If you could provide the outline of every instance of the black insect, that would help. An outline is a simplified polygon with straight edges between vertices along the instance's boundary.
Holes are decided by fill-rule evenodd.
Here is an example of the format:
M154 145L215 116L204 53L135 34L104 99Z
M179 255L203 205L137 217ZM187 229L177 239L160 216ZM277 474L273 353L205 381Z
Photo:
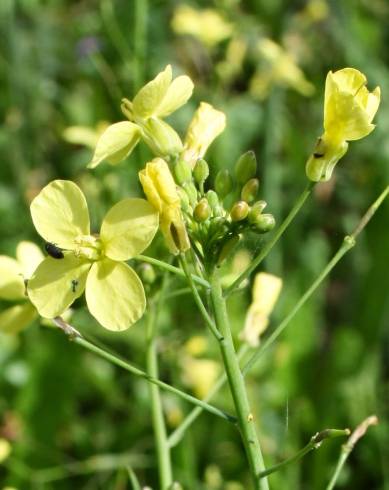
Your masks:
M73 279L71 282L71 284L72 292L75 293L76 291L76 289L78 285L79 284L77 280Z
M64 256L63 251L54 244L49 242L48 241L45 245L45 249L47 252L51 257L56 259L60 259L64 258Z

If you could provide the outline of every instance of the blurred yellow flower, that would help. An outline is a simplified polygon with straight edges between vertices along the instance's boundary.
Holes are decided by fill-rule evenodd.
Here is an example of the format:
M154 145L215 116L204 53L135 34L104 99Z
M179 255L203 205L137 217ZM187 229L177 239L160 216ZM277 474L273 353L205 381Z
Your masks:
M205 102L201 102L191 121L187 131L184 146L184 150L181 157L193 167L198 159L203 158L208 148L217 136L221 134L224 130L226 125L226 117L224 113L213 108L213 106Z
M217 64L216 69L218 74L224 83L230 83L242 70L243 62L248 48L247 41L242 37L237 36L232 38L229 42L226 50L226 54L225 59Z
M367 80L364 74L354 68L345 68L335 72L329 72L326 79L324 107L324 133L318 140L314 151L308 160L306 166L306 172L309 179L313 181L327 181L331 178L334 167L339 160L346 152L348 148L348 141L358 140L368 135L375 127L372 121L378 109L380 101L380 88L376 87L372 93L366 87Z
M0 313L0 331L8 333L16 333L28 326L38 315L34 306L29 302L25 292L25 280L29 279L38 265L45 258L39 248L33 242L23 241L18 244L16 251L16 260L10 257L4 256L0 256L0 298L9 301L17 301L17 304L8 308Z
M104 217L99 235L91 234L88 208L84 195L77 185L70 181L57 180L48 184L31 203L31 214L36 230L48 242L54 244L62 251L62 257L56 258L49 256L41 262L28 282L28 295L42 317L51 318L61 315L85 290L88 309L101 325L110 330L124 330L137 321L143 314L146 302L143 286L135 271L124 262L142 252L151 242L158 228L158 215L150 204L142 199L125 199L113 206Z
M110 124L105 121L99 121L94 129L87 126L71 126L65 129L62 134L63 138L68 142L72 144L79 145L84 145L92 149L94 149L100 137Z
M306 78L303 72L298 66L290 53L278 44L269 39L265 38L258 42L258 52L261 58L262 65L254 75L250 83L250 93L262 100L267 97L273 84L289 87L306 96L312 95L314 91L314 87Z
M217 380L220 372L220 366L216 361L209 359L198 359L187 356L184 356L181 362L183 371L182 375L184 383L191 388L197 397L201 399L204 399Z
M256 274L253 289L253 299L247 313L244 328L240 335L240 339L244 341L251 346L255 347L259 345L259 337L265 330L269 322L269 317L276 303L282 288L282 281L279 277L266 273L263 272Z
M208 47L212 47L232 35L234 31L234 25L223 18L216 9L209 9L197 10L187 5L179 5L175 10L171 25L173 30L178 34L185 35L191 35Z
M187 102L193 91L193 83L188 76L180 76L172 80L172 67L168 64L164 71L158 74L155 78L140 89L132 102L127 99L122 100L122 111L129 120L116 123L108 127L102 134L97 142L93 158L87 167L94 168L105 160L112 164L117 164L130 154L141 138L145 141L157 156L168 157L179 153L182 149L182 143L178 135L171 126L162 120Z
M158 212L160 216L160 227L170 251L175 254L186 251L190 248L189 240L181 212L181 201L174 180L167 163L162 158L156 158L147 163L145 168L139 172L139 178L146 196L148 200Z
M7 459L11 452L11 446L9 442L5 439L4 438L0 438L0 464Z

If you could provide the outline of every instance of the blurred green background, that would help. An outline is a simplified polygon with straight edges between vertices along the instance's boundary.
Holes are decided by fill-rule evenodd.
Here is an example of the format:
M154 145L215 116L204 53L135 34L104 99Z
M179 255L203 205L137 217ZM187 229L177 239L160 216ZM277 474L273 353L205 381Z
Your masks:
M93 171L86 170L92 149L66 141L64 130L72 125L94 129L102 121L120 121L120 97L130 97L170 62L176 74L188 73L196 85L190 102L169 120L182 135L198 103L204 100L227 113L228 126L207 154L213 176L219 168L231 168L240 153L253 148L260 163L261 196L280 223L305 185L304 165L317 137L321 134L323 94L326 72L351 65L367 75L370 89L380 84L383 96L375 131L366 139L353 143L329 183L317 186L313 197L263 265L265 270L283 277L284 289L272 318L271 329L292 307L389 179L388 44L389 3L385 0L337 1L236 0L190 1L192 8L214 8L225 24L210 28L205 24L195 32L177 17L177 9L184 3L171 0L1 0L0 99L2 122L0 129L0 254L14 256L18 241L28 239L44 245L32 227L28 203L50 179L74 179L86 193L94 223L98 223L106 210L122 196L141 194L136 175L150 155L144 145L119 167L104 165ZM389 490L389 205L387 201L361 236L354 250L344 259L247 379L268 466L301 449L315 432L328 427L354 427L370 414L377 414L381 422L359 442L339 480L339 489ZM124 468L129 462L143 484L158 489L147 385L68 342L61 333L35 322L18 335L0 334L0 436L12 444L12 454L0 464L0 486L27 489L132 489ZM240 489L249 487L244 455L236 430L204 413L173 452L175 478L187 489ZM166 300L160 319L161 378L196 394L196 384L183 375L190 351L187 342L195 335L208 336L189 295ZM324 489L334 469L342 441L333 440L298 463L270 476L271 489ZM144 320L123 334L106 333L88 314L82 298L76 305L72 323L86 335L144 367ZM170 431L191 407L170 395L162 395ZM249 289L233 298L230 310L237 339L250 298ZM218 349L211 338L196 356L219 361ZM230 411L233 407L227 391L222 391L214 402ZM161 239L149 253L168 258ZM282 47L282 62L266 39ZM245 245L252 251L260 244L254 240ZM296 67L303 71L292 77ZM174 280L172 288L183 284Z

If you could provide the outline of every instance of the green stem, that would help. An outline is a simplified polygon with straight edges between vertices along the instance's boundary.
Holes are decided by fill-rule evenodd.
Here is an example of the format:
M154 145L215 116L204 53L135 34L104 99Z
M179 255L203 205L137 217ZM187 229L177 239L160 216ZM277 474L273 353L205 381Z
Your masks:
M195 301L201 314L202 315L207 326L218 342L223 339L222 335L218 330L213 321L209 315L206 309L194 283L185 256L182 254L179 259L182 268L186 276L193 295Z
M152 420L155 438L158 462L159 480L161 490L168 490L173 482L173 475L171 462L170 449L167 443L167 434L163 411L162 401L160 394L160 388L154 384L149 385L151 404ZM156 334L158 313L166 282L166 273L161 292L155 305L150 305L150 310L147 325L147 350L146 354L147 364L147 373L154 378L158 378L159 374L157 352L157 341Z
M134 93L138 91L143 86L145 77L144 75L145 71L145 64L147 40L147 27L148 5L148 0L134 0L134 36L133 40L134 44L134 75L133 79L134 83Z
M262 478L277 471L282 468L294 462L299 460L312 450L317 449L321 446L322 442L326 439L343 436L346 436L350 434L349 429L328 429L314 435L307 445L299 451L293 456L271 467L264 471L259 474L259 478Z
M216 324L223 337L219 343L226 372L238 419L238 424L249 465L252 478L255 490L268 490L267 478L259 479L257 475L265 469L264 463L261 450L254 423L254 418L250 408L247 394L242 374L240 370L238 358L236 354L230 329L229 320L226 307L226 302L224 298L220 281L217 271L213 271L211 278L211 302L215 316Z
M346 252L352 248L352 242L366 225L388 194L389 190L389 185L368 210L362 218L351 236L351 244L349 238L346 237L340 248L335 254L331 260L304 294L291 311L285 318L276 328L271 336L259 347L259 351L252 357L244 367L242 375L246 375L253 365L262 355L265 350L276 340L296 315L343 256ZM190 413L184 420L180 426L173 432L169 438L169 445L173 446L180 441L184 433L202 412L202 408L196 407ZM224 385L226 380L226 376L222 376L216 383L214 387L204 401L209 402L213 397Z
M173 273L182 277L186 277L185 272L181 269L165 262L154 258L143 255L139 255L133 258L136 260L144 262L149 263L155 266ZM210 288L209 282L202 278L194 274L191 274L192 280L196 283L206 288Z
M79 332L70 325L63 321L59 316L52 320L72 341L112 363L139 377L164 389L195 405L200 406L205 410L226 420L234 424L238 421L235 417L225 412L174 387L160 380L149 375L145 372L105 350L104 350L83 338Z
M182 439L189 428L202 412L203 411L201 407L194 407L190 412L184 419L180 424L170 435L168 439L169 447L175 447ZM223 374L217 381L204 399L207 403L224 385L227 380L226 374ZM239 349L238 356L239 361L246 354L249 348L247 344L245 344Z
M257 257L255 257L248 268L240 274L240 275L225 291L225 295L229 295L231 293L253 272L269 253L273 247L281 237L302 207L314 187L315 183L309 182L304 190L299 197L291 210L285 219L277 229L271 239L267 243Z

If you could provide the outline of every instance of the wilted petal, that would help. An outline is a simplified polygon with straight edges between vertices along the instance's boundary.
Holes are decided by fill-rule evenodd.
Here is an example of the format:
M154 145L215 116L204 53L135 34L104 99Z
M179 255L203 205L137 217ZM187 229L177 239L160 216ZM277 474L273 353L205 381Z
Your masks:
M109 259L105 259L94 263L88 276L86 287L86 299L89 311L103 327L113 331L121 331L128 328L143 316L146 305L145 295L142 283L137 275L128 265L121 262L115 262Z
M32 277L28 282L28 295L31 301L35 306L42 317L49 318L53 318L62 314L83 292L85 288L86 279L91 266L90 262L76 257L72 254L68 254L62 259L55 259L51 257L47 257L38 267Z
M30 325L38 316L38 314L34 306L27 301L25 304L13 306L0 313L0 332L11 334L15 334L19 332Z
M167 65L164 71L160 73L151 81L144 86L137 94L133 100L133 111L135 119L146 119L154 114L160 105L167 92L172 79L172 70L171 65Z
M103 244L104 252L108 257L114 260L121 261L127 260L135 256L145 250L151 242L157 232L159 223L159 218L157 210L147 201L143 199L134 198L130 198L121 201L112 207L105 216L101 228L100 237Z
M34 225L39 234L48 242L53 243L61 248L70 250L75 248L74 241L79 235L90 235L90 228L89 215L86 200L83 193L77 185L70 181L60 180L55 180L47 185L34 199L31 204L31 214Z
M126 158L132 151L139 141L140 135L140 128L135 124L128 121L122 121L109 126L103 133L98 140L92 161L88 164L88 168L94 168L105 160L112 164L117 164Z
M25 287L21 265L16 260L6 256L0 256L0 298L7 300L15 300L25 298Z

